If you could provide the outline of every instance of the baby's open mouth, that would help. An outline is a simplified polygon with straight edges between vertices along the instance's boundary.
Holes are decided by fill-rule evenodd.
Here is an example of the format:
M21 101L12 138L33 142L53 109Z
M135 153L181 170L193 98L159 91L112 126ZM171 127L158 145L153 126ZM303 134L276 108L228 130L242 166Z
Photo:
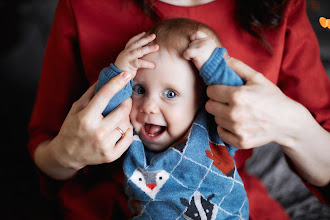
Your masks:
M165 126L161 126L152 124L147 124L147 122L144 126L144 129L147 135L151 137L154 137L159 135L166 131L166 127Z

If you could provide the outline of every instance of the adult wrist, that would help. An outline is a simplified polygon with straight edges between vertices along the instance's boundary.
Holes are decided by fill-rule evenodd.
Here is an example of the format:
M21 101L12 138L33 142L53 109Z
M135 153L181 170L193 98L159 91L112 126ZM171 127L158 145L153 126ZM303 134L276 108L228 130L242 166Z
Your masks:
M281 146L284 153L289 157L298 173L306 180L313 185L321 187L329 184L330 178L328 168L330 165L329 157L330 157L329 147L330 139L330 134L318 124L309 111L305 107L298 103L297 107L293 109L295 114L297 115L293 121L288 121L289 126L285 129L282 130L287 133L284 138L277 143Z
M63 147L66 143L65 142L64 144L59 135L55 137L49 145L49 152L54 160L54 163L59 169L68 170L68 172L78 172L83 166L75 161L70 160L70 155L67 155L70 153L65 149L67 148L61 148L62 145Z
M306 133L306 128L312 124L313 124L314 119L310 113L304 106L299 103L292 100L290 100L291 104L290 103L288 110L289 108L292 112L287 115L288 119L284 127L280 127L279 130L281 131L281 135L276 136L278 139L274 142L276 142L284 148L293 150L294 149L299 148L300 143L304 141L302 140L307 137L305 133Z
M66 180L70 178L75 175L78 171L80 169L77 169L70 165L66 163L62 156L60 152L56 151L59 149L55 145L60 143L57 142L56 136L53 140L46 141L40 144L36 150L34 155L35 161L36 164L41 171L48 176L53 179L60 180Z

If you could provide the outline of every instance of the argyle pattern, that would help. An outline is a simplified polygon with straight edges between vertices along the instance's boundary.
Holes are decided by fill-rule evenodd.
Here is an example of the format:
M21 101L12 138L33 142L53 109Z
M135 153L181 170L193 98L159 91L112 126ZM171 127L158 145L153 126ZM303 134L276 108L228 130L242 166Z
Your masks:
M188 140L170 148L161 153L155 154L151 154L147 152L138 136L134 135L134 141L125 155L123 168L127 179L126 186L126 191L130 199L140 201L135 206L136 216L132 219L248 219L248 202L242 181L237 171L232 158L236 149L225 145L218 137L214 123L209 123L214 119L204 110L201 111L195 120L189 133ZM235 172L223 173L215 164L227 163ZM211 152L212 155L218 155L216 161L208 157L207 152ZM204 204L199 200L203 199L207 202ZM213 197L208 201L205 200L211 196ZM212 150L210 146L215 146Z

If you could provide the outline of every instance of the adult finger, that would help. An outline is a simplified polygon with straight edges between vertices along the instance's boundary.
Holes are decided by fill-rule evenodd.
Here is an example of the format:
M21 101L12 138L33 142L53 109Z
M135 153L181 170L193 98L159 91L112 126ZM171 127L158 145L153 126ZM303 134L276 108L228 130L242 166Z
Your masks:
M74 104L71 109L71 112L74 113L78 112L85 108L90 101L94 95L94 94L96 87L97 83L94 83L93 85L89 87L89 88Z
M228 131L234 134L237 134L237 128L235 127L235 123L234 123L226 118L220 117L215 117L215 120L216 124L227 131Z
M212 100L208 100L205 106L205 110L212 115L213 115L217 117L226 118L230 118L231 110L231 108L226 104L222 103Z
M230 57L226 59L227 65L235 72L245 81L247 82L251 80L255 80L256 78L260 78L260 76L264 76L262 74L256 71L241 61L236 59L232 57Z
M108 146L115 146L118 141L120 141L120 139L124 138L128 130L132 127L129 121L127 122L129 123L119 123L121 124L117 126L110 132L108 134L104 139L105 139Z
M132 100L130 97L123 102L116 108L106 116L103 120L103 122L109 125L109 129L112 130L117 127L119 127L124 130L124 129L127 129L128 126L125 128L122 125L122 124L127 123L127 126L129 123L129 115L131 110L132 104Z
M133 129L131 126L125 133L125 134L116 144L114 148L113 155L114 158L117 159L126 151L131 144L133 140Z
M231 86L223 85L211 85L207 87L207 96L211 99L218 102L224 103L228 103L232 100L232 96L235 94L233 93L239 89L240 88Z
M268 136L259 136L257 134L253 136L249 135L237 135L226 129L221 125L218 125L217 130L218 133L221 140L226 143L230 145L234 146L240 149L248 149L264 145L270 142L270 140ZM258 138L253 137L258 136Z
M217 126L217 131L221 140L226 143L233 146L238 147L238 139L234 134L229 131L225 129L220 126Z
M123 72L113 78L108 82L96 93L87 106L84 110L88 113L96 115L100 115L104 110L114 95L119 91L131 80L132 76L129 72Z

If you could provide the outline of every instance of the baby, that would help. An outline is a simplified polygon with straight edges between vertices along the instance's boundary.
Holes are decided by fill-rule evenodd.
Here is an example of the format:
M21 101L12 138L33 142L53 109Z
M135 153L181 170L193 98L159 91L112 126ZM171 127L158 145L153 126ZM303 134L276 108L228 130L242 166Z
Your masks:
M243 82L227 65L223 57L226 51L222 46L217 34L209 27L201 23L183 18L174 18L160 22L146 33L142 33L129 40L125 48L118 56L115 63L101 71L96 92L114 76L126 70L136 77L120 91L110 102L103 114L106 115L128 97L132 97L133 104L130 119L135 131L133 142L125 154L123 167L126 178L126 191L130 199L130 204L137 219L248 219L248 202L242 181L236 169L233 158L236 148L227 145L221 141L218 135L214 118L205 111L204 106L206 97L205 92L206 85L223 84L234 86L241 86Z

